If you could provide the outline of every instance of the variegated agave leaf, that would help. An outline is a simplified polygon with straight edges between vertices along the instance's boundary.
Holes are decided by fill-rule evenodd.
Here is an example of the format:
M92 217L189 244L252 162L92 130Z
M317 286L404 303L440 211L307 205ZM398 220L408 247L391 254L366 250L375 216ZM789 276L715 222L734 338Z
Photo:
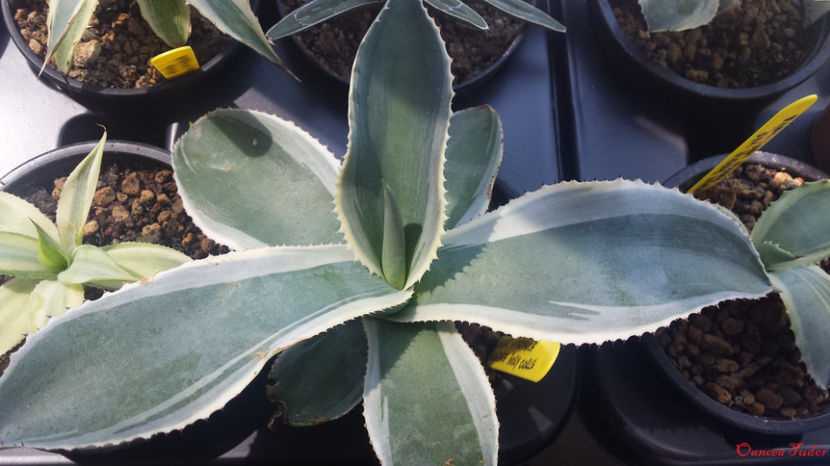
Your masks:
M276 248L241 252L196 262L158 275L150 284L128 286L56 320L25 342L0 381L0 447L25 446L53 449L112 444L180 428L219 409L248 384L276 351L358 316L398 305L409 299L409 293L394 290L353 260L352 254L342 245L310 248Z
M72 65L75 47L80 41L97 5L97 0L49 0L49 12L47 16L47 22L48 38L47 51L41 71L45 68L50 59L54 56L57 69L63 73L68 73Z
M190 12L185 0L137 0L142 16L157 36L162 39L165 43L172 47L178 47L184 45L190 36L191 30Z
M286 15L266 33L268 38L274 40L289 36L302 31L355 8L374 3L379 3L384 0L313 0L308 3ZM543 11L522 0L484 0L485 2L511 16L559 32L565 32L565 27ZM486 30L488 26L485 20L462 0L423 0L428 4L443 13L465 22L479 29Z
M433 260L443 232L445 209L443 166L448 133L452 92L449 60L435 25L427 16L422 3L409 0L400 2L388 2L368 32L357 55L353 69L349 111L349 143L335 198L336 209L345 236L356 257L374 273L390 280L390 274L404 279L394 285L409 289L422 275ZM384 270L382 252L390 243L403 244L405 250L396 252L405 262L393 262L401 271ZM384 214L391 191L402 221L401 228L389 228L388 218ZM382 20L393 15L428 19L426 21ZM375 92L376 80L383 80L383 93ZM405 238L396 238L384 233L402 231Z
M756 252L733 216L725 216L719 209L673 190L620 179L614 182L564 183L531 193L446 234L437 262L415 288L415 298L406 310L387 317L397 321L427 321L456 320L477 322L517 336L571 343L596 343L641 334L720 301L737 297L761 297L771 290L770 284ZM707 263L705 274L700 271L702 263Z

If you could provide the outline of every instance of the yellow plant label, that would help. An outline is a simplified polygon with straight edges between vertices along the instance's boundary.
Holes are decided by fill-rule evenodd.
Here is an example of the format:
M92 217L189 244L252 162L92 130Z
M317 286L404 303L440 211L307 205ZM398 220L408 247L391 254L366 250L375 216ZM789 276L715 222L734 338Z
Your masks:
M540 381L548 372L557 358L560 350L559 342L543 341L537 341L527 338L514 338L502 335L497 346L488 360L488 367L534 382Z
M817 100L817 96L813 94L798 100L788 105L778 112L750 137L686 192L691 193L710 189L727 177L753 154L761 148L813 104Z
M151 59L151 64L162 73L165 78L170 79L198 70L200 66L192 49L190 46L184 46L163 53L156 56Z

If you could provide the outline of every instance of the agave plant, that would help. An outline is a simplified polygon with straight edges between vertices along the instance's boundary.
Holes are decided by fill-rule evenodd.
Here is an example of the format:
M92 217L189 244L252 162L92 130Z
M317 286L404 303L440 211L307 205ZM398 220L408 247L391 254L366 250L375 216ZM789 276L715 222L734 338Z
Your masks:
M638 0L649 31L657 32L662 31L677 31L699 27L710 23L718 13L739 5L741 0ZM830 3L826 0L803 0L805 23L810 24L818 19L830 9Z
M194 7L221 31L248 46L270 61L283 68L282 62L270 46L250 6L250 0L137 0L142 15L155 34L171 47L184 46L190 37L191 28L189 4ZM72 66L74 51L92 17L99 0L49 0L47 53L44 62L44 67L54 56L57 69L66 74Z
M830 356L827 351L827 342L830 337L830 276L815 264L830 256L830 244L827 237L830 202L830 181L824 180L806 184L786 192L761 215L751 233L751 238L785 306L798 347L809 373L820 387L826 390L830 383Z
M27 334L31 335L46 325L50 317L57 317L64 314L68 308L80 306L84 298L84 285L110 290L118 289L124 283L151 277L157 272L178 266L190 260L188 256L169 248L152 244L128 242L102 248L82 243L83 231L97 184L107 133L65 180L58 203L55 223L51 222L37 207L9 193L0 192L0 273L16 277L0 286L0 354L6 353L21 342Z
M482 366L454 328L452 321L478 322L513 335L571 343L596 343L640 334L724 299L761 297L771 290L770 278L736 217L675 190L629 181L566 183L542 188L490 213L483 213L502 150L498 117L486 106L452 114L450 64L437 30L419 0L389 0L365 37L353 68L349 101L349 142L344 164L294 124L256 111L218 110L197 121L177 143L173 156L175 175L187 210L208 235L240 251L186 264L141 283L128 285L57 319L23 345L0 380L0 446L63 449L114 444L179 429L225 406L280 352L272 372L279 382L274 389L289 408L289 419L303 423L334 419L362 400L369 438L379 458L386 464L497 464L498 430L494 396Z
M292 35L351 10L365 5L381 3L387 0L313 0L288 14L266 33L267 37L274 40ZM547 14L523 0L482 0L487 4L515 18L535 24L559 32L565 32L565 27ZM423 0L428 4L439 11L483 30L489 29L487 23L480 15L461 0Z

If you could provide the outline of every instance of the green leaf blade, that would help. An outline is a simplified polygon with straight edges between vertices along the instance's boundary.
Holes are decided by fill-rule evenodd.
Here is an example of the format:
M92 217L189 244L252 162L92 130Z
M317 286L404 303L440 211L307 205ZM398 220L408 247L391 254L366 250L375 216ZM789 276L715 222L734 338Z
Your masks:
M781 197L767 208L756 223L751 235L752 241L759 246L762 259L769 270L777 270L810 265L830 256L830 244L827 233L830 229L830 180L805 183L798 188L784 192ZM788 255L796 257L788 260ZM761 246L767 243L771 246Z
M449 130L450 138L448 143L444 173L446 180L447 191L446 195L448 218L445 224L447 230L470 221L485 213L488 207L498 168L502 160L503 148L502 126L498 116L489 105L457 112L452 116Z
M85 30L91 19L97 4L97 0L49 0L49 12L47 16L48 39L47 52L42 69L45 68L50 58L55 57L57 69L63 73L68 73L73 63L74 49L81 39Z
M119 266L103 249L90 245L83 245L73 249L72 264L58 275L58 280L66 285L99 284L109 284L103 289L118 289L123 283L135 281L141 278L133 275Z
M212 112L196 122L177 143L172 156L175 178L187 212L208 236L235 249L255 248L270 245L305 245L343 243L337 217L333 212L334 194L339 164L333 155L317 141L291 123L276 117L258 112L226 109Z
M0 380L0 444L7 447L24 445L43 449L66 449L123 442L181 428L221 408L257 375L269 358L279 350L346 321L405 302L411 295L391 289L384 281L367 273L343 245L309 248L275 248L234 253L187 264L160 274L147 285L131 285L86 304L29 338Z
M154 32L160 38L168 45L172 47L179 47L185 44L190 36L191 30L190 12L185 0L137 0L142 16Z
M48 267L40 260L40 250L38 240L27 236L15 233L0 232L0 274L10 275L10 276L30 278L53 278L57 271Z
M214 24L219 30L246 45L271 62L284 69L284 65L267 40L250 5L250 0L188 0L189 4L196 8L203 16Z
M482 0L485 2L509 15L520 19L546 28L558 32L566 32L566 27L541 10L522 0Z
M796 344L809 373L820 387L825 390L830 386L830 354L827 350L827 342L830 337L830 277L818 266L809 266L778 271L771 274L774 285L779 291L790 318L790 324L795 336Z
M127 242L103 248L106 253L119 267L135 277L151 278L158 272L174 268L191 260L188 256L171 248L154 244L131 242Z
M638 0L649 31L677 31L699 27L711 22L719 10L721 0Z
M37 257L41 264L47 269L53 272L58 273L66 269L68 263L68 259L64 254L59 243L48 235L40 226L33 222L38 234L38 250Z
M364 321L369 345L369 358L364 395L364 415L372 444L382 464L497 464L498 426L495 409L495 398L481 364L450 323L402 325L367 317Z
M428 268L434 258L443 230L445 203L443 181L444 152L447 144L452 92L449 60L437 30L421 3L404 0L390 0L368 32L356 58L351 81L349 121L349 144L335 199L337 212L347 241L359 260L375 274L381 275L381 258L384 204L381 177L393 188L398 199L406 237L407 273L406 288L412 286Z
M533 192L446 234L439 259L415 289L416 296L409 308L387 318L400 321L455 320L477 322L513 335L569 343L597 343L644 333L724 299L763 297L770 289L769 280L755 251L735 217L674 190L621 180L613 182L565 183Z
M392 188L382 179L382 183L384 191L384 222L383 243L381 255L381 264L384 278L392 287L402 290L406 282L406 259L404 229L398 204Z
M428 4L442 12L453 17L466 22L482 30L487 30L488 26L485 20L474 10L459 0L425 0Z
M276 382L268 387L268 394L272 401L279 401L285 409L283 419L291 425L300 426L315 425L342 417L354 408L362 399L364 378L367 362L367 342L361 320L355 319L312 338L301 342L280 353L272 368L269 378Z
M362 6L374 3L380 3L381 0L313 0L288 14L284 17L275 25L267 31L266 36L270 39L275 40L295 34L348 11Z
M60 237L60 241L63 251L72 251L74 247L80 245L83 239L83 228L86 223L93 198L97 185L106 139L105 131L98 143L87 156L73 170L67 178L63 186L57 207L56 216L56 223Z

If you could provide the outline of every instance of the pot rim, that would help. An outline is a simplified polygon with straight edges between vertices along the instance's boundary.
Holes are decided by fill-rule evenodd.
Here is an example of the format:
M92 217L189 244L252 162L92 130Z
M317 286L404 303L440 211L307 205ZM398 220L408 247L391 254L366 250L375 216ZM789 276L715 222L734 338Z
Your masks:
M830 17L824 15L814 26L817 40L804 62L791 74L780 80L765 85L747 88L723 88L691 81L659 65L648 57L642 50L629 40L618 23L608 0L591 0L606 30L612 37L627 58L634 61L650 75L674 88L696 96L714 99L728 99L740 101L749 101L769 99L797 85L816 73L821 66L830 58Z
M690 401L698 406L706 413L734 427L749 431L767 434L780 435L798 434L825 426L830 424L830 412L807 418L789 420L754 416L749 414L736 411L718 402L687 380L671 362L652 333L646 333L642 339L643 345L655 363L678 390ZM826 173L804 162L782 155L763 152L757 152L747 161L759 163L776 168L782 168L811 180L829 177ZM726 155L720 155L707 158L685 168L666 180L664 185L668 187L688 187L721 161Z
M241 45L239 41L231 40L229 44L224 47L212 58L202 65L198 70L151 87L143 88L106 88L84 83L61 73L51 66L43 68L43 74L49 82L72 95L77 94L107 100L127 99L131 100L143 97L151 97L167 95L183 87L200 81L204 75L221 67L232 54L236 52ZM11 39L33 69L40 70L43 65L43 60L34 53L25 42L11 11L11 0L0 0L0 5L4 23ZM252 9L256 10L259 0L252 0Z
M524 27L510 45L495 62L480 73L465 81L452 86L454 92L462 95L478 87L483 84L497 73L502 68L518 47L526 34L526 30L530 25L525 21ZM302 53L305 57L326 75L348 88L350 84L350 79L343 77L336 73L322 61L313 55L299 40L296 33L290 36L293 43ZM284 5L284 0L276 0L279 15L281 19L288 13ZM537 4L537 0L530 0L533 5Z
M0 190L4 191L24 182L33 174L54 164L62 162L69 158L86 156L95 146L98 141L90 141L72 144L51 150L36 156L19 165L0 177ZM104 152L105 156L127 155L171 166L170 153L157 147L146 144L120 140L112 140L105 143Z

